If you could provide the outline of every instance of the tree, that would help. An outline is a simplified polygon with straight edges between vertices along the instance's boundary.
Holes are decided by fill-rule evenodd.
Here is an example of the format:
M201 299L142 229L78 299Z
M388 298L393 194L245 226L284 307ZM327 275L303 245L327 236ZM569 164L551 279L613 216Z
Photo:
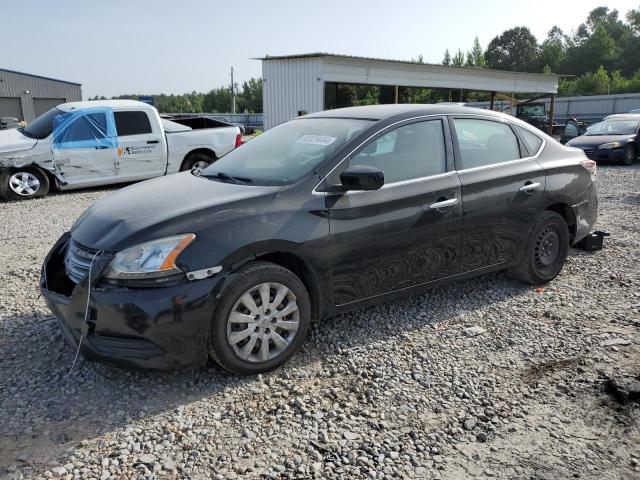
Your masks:
M576 44L568 49L564 64L565 70L563 73L578 74L596 71L601 64L610 69L613 66L617 51L616 45L613 39L607 32L603 25L598 25L593 33L580 43Z
M540 47L540 51L539 64L544 67L549 67L551 72L558 72L562 70L561 66L562 66L566 59L566 54L568 39L567 37L559 27L554 26L549 32L545 40Z
M448 49L446 49L442 63L442 64L446 66L450 66L452 61L451 58L451 56Z
M263 86L261 79L252 78L248 81L243 82L242 86L242 90L237 99L238 110L242 112L247 111L251 113L258 113L262 112Z
M465 57L463 51L460 49L458 49L457 53L453 56L451 64L454 66L460 67L464 65L465 61Z
M504 70L534 72L539 71L539 49L537 41L535 37L527 27L515 27L502 33L501 35L494 38L488 45L485 55L487 66L491 68Z
M476 35L471 51L467 52L467 58L466 65L471 67L482 68L486 67L486 63L484 53L481 45L477 36Z
M636 34L640 35L640 8L631 10L627 13L626 18L628 22L630 27L634 32Z
M232 95L230 88L226 87L219 87L212 90L204 95L203 108L205 112L220 113L229 112L231 103Z

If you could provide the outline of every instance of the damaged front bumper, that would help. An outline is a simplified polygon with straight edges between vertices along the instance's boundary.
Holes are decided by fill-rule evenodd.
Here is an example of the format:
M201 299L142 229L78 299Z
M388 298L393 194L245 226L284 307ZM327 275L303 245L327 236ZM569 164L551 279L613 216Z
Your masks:
M56 244L47 256L41 273L40 288L48 306L58 319L65 338L76 347L82 338L80 350L85 357L116 366L137 368L166 369L206 364L209 326L215 309L214 293L221 281L218 276L176 285L151 288L126 288L100 284L99 278L100 271L106 263L97 261L90 279L88 275L76 284L70 280L65 271L64 259L70 236L66 233ZM88 286L91 280L90 297L87 300Z

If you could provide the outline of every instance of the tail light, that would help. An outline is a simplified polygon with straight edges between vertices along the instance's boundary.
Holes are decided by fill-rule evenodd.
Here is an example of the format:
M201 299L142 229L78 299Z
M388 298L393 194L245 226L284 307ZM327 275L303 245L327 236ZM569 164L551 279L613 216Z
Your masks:
M591 160L582 160L581 162L581 166L587 170L591 175L591 177L595 179L596 175L597 165L595 161Z
M236 137L235 144L235 148L238 148L242 143L242 134L240 133L238 133Z

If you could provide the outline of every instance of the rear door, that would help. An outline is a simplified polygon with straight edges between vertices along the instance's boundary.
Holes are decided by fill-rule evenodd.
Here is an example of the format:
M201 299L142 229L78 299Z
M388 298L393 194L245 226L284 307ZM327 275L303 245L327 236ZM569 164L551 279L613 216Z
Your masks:
M462 225L463 271L469 271L512 262L518 252L526 243L528 228L535 217L544 207L545 173L534 157L543 146L543 139L523 128L529 137L527 142L535 152L530 154L523 142L509 123L490 118L466 116L451 118L455 141L456 162L462 189Z
M116 139L111 109L99 108L85 111L70 112L55 118L52 142L52 151L55 164L66 182L70 185L87 185L105 183L111 180L115 175L114 164L116 152Z
M453 275L457 272L461 232L460 182L454 170L450 146L448 125L440 118L425 120L411 121L380 134L346 160L329 177L329 184L339 183L338 174L350 166L361 165L376 167L384 172L385 182L381 189L374 191L353 191L342 194L327 194L332 246L334 299L337 305L343 305L390 292L404 289Z
M167 160L167 154L163 131L160 124L151 110L137 109L114 111L115 122L118 139L118 145L116 161L116 174L123 179L136 180L165 175Z

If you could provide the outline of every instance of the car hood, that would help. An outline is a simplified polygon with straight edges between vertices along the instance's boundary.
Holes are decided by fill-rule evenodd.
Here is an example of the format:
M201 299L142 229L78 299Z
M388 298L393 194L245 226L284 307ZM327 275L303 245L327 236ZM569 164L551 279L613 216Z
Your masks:
M584 135L575 138L566 143L568 146L577 147L596 147L602 144L617 141L622 143L626 142L635 138L635 135Z
M270 202L282 187L241 185L195 176L189 171L143 182L125 188L97 202L83 213L72 228L72 239L86 247L112 252L118 251L143 242L183 233L197 233L216 224L250 215Z
M0 130L0 157L4 153L26 150L33 148L37 143L37 139L30 138L24 135L17 129Z

